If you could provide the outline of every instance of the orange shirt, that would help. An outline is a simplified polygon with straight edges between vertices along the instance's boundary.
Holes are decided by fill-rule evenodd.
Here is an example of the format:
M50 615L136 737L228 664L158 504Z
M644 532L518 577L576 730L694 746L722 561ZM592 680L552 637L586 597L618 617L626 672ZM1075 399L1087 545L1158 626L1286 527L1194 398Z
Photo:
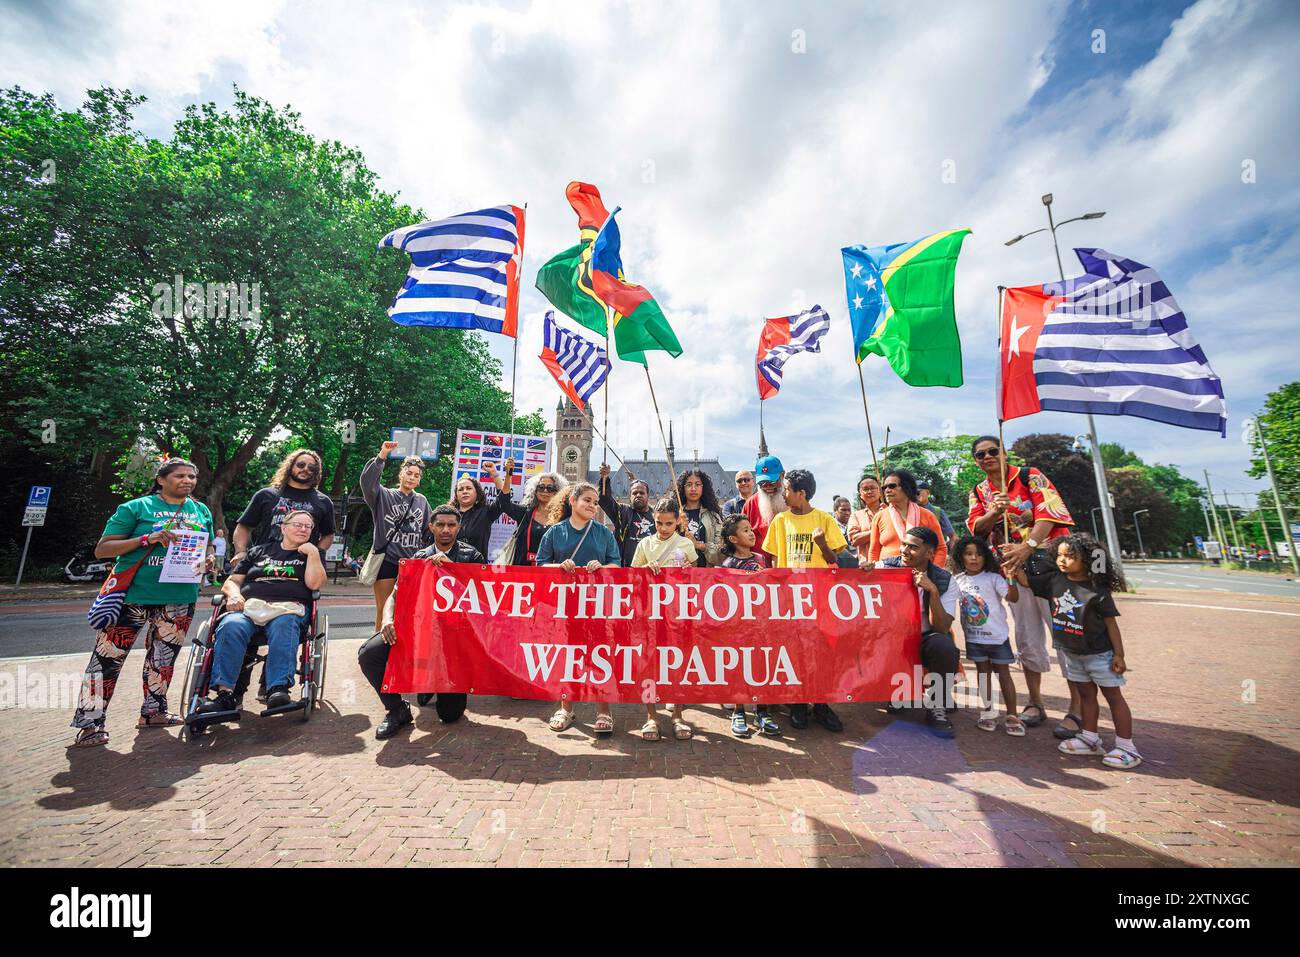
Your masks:
M896 530L891 512L891 507L887 506L879 511L873 519L869 558L873 564L883 558L895 557L901 554L901 539ZM919 525L932 529L939 541L939 545L932 560L939 567L947 569L947 548L939 521L936 516L927 509L918 505ZM904 527L910 527L904 519Z

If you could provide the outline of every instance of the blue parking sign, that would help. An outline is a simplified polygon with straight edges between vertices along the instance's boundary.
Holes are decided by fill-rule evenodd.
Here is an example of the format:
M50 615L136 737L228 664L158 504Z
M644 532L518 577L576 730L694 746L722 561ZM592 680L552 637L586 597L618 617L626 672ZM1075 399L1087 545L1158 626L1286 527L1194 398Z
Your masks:
M30 492L27 507L48 507L50 499L51 487L47 486L32 486Z

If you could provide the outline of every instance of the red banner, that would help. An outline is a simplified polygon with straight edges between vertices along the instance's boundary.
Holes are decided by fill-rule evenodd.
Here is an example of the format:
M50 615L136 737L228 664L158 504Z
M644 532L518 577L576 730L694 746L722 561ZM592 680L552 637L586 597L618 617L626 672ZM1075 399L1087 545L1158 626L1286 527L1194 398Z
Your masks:
M503 567L408 560L400 564L395 621L398 639L389 658L383 690L398 693L442 691L548 700L689 703L751 702L781 703L891 700L903 681L919 680L920 604L910 569L773 570L757 573L725 569L681 570L610 569L566 573L557 568Z

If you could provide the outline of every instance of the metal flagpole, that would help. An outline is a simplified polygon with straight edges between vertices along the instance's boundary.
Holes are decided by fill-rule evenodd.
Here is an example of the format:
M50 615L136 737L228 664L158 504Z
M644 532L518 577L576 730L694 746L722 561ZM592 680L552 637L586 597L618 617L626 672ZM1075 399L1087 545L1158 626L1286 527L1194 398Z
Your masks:
M890 434L890 426L887 426L883 454L884 467L887 472L888 469L888 458Z
M1256 434L1259 438L1266 466L1267 473L1272 489L1272 493L1281 527L1282 540L1287 543L1292 567L1295 574L1300 575L1300 561L1297 557L1297 540L1289 534L1290 528L1281 501L1270 457L1268 452L1261 420L1257 415L1254 420Z
M1003 318L1002 311L1004 286L998 285L998 364L999 374L997 380L998 393L996 397L998 413L998 448L1001 493L1007 495L1006 456L1003 435L1003 420L1004 410L1001 391L1002 379L1001 373L1003 360L1002 351L1002 338ZM1008 512L1003 510L1003 544L1008 547L1011 543Z
M513 452L513 441L515 429L516 407L517 357L519 336L520 332L518 319L519 303L516 301L516 323L512 356L512 372L511 407L509 445L506 451L507 456ZM521 243L518 270L519 279L522 280L524 256L524 243ZM528 205L526 201L523 208L525 215L525 224Z
M610 450L608 440L604 437L608 432L608 421L610 386L610 373L612 373L612 363L610 359L610 336L609 332L613 311L612 307L606 307L606 326L605 335L607 372L604 393L604 408L602 441L604 444L603 463L607 464L608 454ZM592 426L594 431L594 422Z

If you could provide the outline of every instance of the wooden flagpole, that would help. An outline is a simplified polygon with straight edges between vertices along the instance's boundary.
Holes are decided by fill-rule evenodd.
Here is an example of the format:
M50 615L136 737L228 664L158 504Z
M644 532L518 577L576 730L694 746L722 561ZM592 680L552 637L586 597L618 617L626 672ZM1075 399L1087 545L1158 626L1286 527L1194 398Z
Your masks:
M668 443L656 397L649 371L647 358L643 367L646 375L653 406L661 435L661 440L664 446L666 459L669 467L675 496L678 501L679 507L684 513L685 509L678 486L677 477L672 458L668 451Z
M857 362L857 367L868 434L870 448L877 484L881 482L881 472L876 452L869 413L864 378L860 362Z
M888 459L890 435L890 426L887 425L883 454L884 467L887 472L888 469Z

